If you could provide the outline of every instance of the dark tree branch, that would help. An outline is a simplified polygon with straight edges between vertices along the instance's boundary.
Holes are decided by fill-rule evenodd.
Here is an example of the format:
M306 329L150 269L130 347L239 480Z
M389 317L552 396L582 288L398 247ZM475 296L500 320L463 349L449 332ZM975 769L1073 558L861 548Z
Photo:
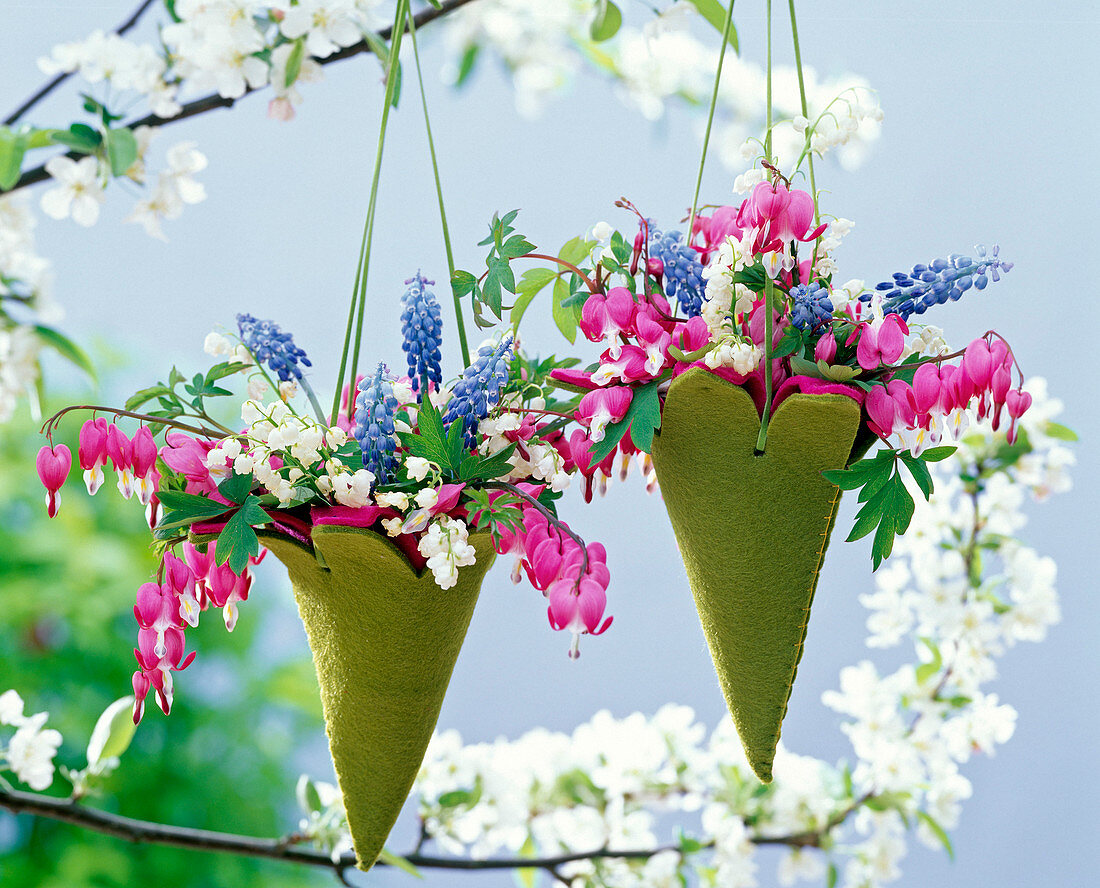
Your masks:
M248 88L241 97L226 98L214 93L184 104L180 113L172 117L165 118L154 114L128 122L124 125L131 129L140 126L167 126L219 108L231 108L240 100L251 94L265 90L267 86L254 89ZM466 5L473 0L445 0L439 8L429 7L423 10L413 18L417 29ZM325 58L314 58L315 62L323 66L347 59L371 51L370 45L365 40L342 49ZM26 171L7 193L47 180L49 176L44 165ZM392 35L392 25L377 32L381 39L388 41ZM82 156L75 152L69 152L65 155L75 160Z
M13 112L3 121L3 125L9 126L15 123L26 113L52 92L60 85L72 76L72 72L64 72L56 76L44 85ZM129 18L115 29L114 33L120 36L124 35L136 25L146 11L156 0L145 0L136 8Z
M349 852L335 859L323 851L296 845L305 838L297 832L280 839L261 838L143 821L83 806L71 800L0 788L0 808L59 821L135 843L154 844L285 861L331 869L343 880L344 872L357 866L355 855ZM468 871L538 868L556 875L556 868L578 861L604 859L645 860L667 851L679 851L679 845L665 845L651 848L628 850L601 849L540 858L505 858L471 859L425 855L416 850L404 858L417 868ZM824 838L871 798L864 796L836 812L820 829L780 836L755 836L750 840L756 845L783 845L796 848L821 847ZM714 843L706 843L700 847L708 850Z

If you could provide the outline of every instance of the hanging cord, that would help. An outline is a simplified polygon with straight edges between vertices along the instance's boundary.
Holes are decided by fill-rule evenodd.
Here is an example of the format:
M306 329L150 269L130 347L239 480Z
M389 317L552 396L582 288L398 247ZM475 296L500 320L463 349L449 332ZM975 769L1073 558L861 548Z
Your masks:
M732 22L735 0L730 0L726 16L710 105L697 177L685 239L685 243L690 243L701 189L701 184L718 96L724 58L732 27Z
M765 400L758 437L755 450L758 455L764 454L773 393L773 378L772 355L774 283L770 273L765 268L765 294L764 305L765 317L764 348ZM766 0L767 18L767 68L766 111L765 160L768 165L772 165L772 136L773 114L772 81L772 0ZM773 173L769 168L768 175L769 179L773 178Z
M428 108L417 44L415 22L410 8L408 12L408 23L421 99L428 142L431 158L447 261L448 273L448 284L452 289L460 346L464 367L469 366L471 362L461 302L452 285L455 269L452 247L446 215L436 152L429 117Z
M408 0L397 0L386 77L386 87L370 195L352 298L350 306L340 367L333 397L332 419L334 423L340 409L340 400L347 366L349 347L351 347L350 384L347 414L350 420L354 413L355 387L365 308L367 283L379 180L389 113L394 101L398 77L400 46L405 29L404 24L408 9ZM352 338L353 322L355 327L354 342Z
M794 52L799 88L802 116L809 121L808 108L796 17L794 0L788 0ZM808 164L811 192L814 199L814 223L816 228L820 223L814 167L813 153L810 146L811 138L811 128L807 125L804 149Z

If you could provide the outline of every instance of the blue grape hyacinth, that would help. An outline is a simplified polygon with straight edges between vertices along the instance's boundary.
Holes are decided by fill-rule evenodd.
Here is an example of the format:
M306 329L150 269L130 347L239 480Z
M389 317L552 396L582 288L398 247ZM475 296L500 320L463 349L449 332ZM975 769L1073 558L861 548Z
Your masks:
M278 325L269 320L259 320L249 314L237 314L237 319L241 340L250 351L258 364L266 364L271 371L277 375L280 381L302 380L303 375L299 364L310 367L311 363L302 349L295 345L291 334L282 332Z
M921 314L934 305L958 300L971 287L982 291L992 281L999 281L1001 272L1009 272L1014 264L999 259L999 245L993 245L990 255L982 244L974 247L979 257L976 261L970 257L952 253L947 259L935 259L929 265L915 264L911 272L898 272L893 274L893 280L877 284L875 290L883 295L883 313L897 313L905 320L912 314ZM874 294L867 293L860 297L861 301L869 302Z
M423 375L439 386L442 382L441 356L442 326L440 307L435 295L426 287L434 285L434 281L429 281L418 271L416 275L405 282L408 287L402 299L401 321L403 338L402 348L406 355L412 388L421 399L420 382Z
M800 329L808 329L812 331L831 320L834 308L829 291L816 282L806 285L799 285L792 288L789 294L792 300L791 321L794 326Z
M501 394L509 379L509 368L512 351L512 338L509 334L497 346L485 345L479 349L477 358L464 372L462 377L456 384L442 421L447 430L457 420L463 422L463 435L467 450L476 447L478 425L500 401Z
M385 484L393 480L398 464L396 455L395 416L398 405L385 364L380 362L374 374L361 380L355 406L353 435L362 450L364 467L375 475L375 484Z
M675 297L684 313L690 318L700 314L705 293L705 282L702 276L703 267L695 250L685 243L683 236L679 231L661 231L654 228L650 222L649 251L650 258L660 260L663 266L663 277L665 293L668 297Z

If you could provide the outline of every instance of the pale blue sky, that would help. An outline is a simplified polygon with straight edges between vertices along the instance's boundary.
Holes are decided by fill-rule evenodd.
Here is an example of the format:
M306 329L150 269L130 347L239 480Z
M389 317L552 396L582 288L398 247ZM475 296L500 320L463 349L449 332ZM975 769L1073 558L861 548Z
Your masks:
M1020 711L1016 735L993 759L975 759L963 769L975 786L954 836L957 862L913 842L902 888L1095 884L1097 679L1095 583L1097 404L1092 354L1097 326L1094 244L1097 225L1097 13L1092 2L874 2L852 5L806 0L799 5L804 59L825 74L853 70L877 88L887 116L882 138L859 173L819 172L828 211L857 221L839 256L842 278L879 276L981 242L998 242L1017 266L1004 281L942 310L935 319L958 344L994 326L1012 342L1026 372L1045 375L1068 407L1062 419L1081 433L1075 491L1033 510L1025 539L1057 560L1064 618L1045 644L1022 644L1006 656L993 690ZM195 138L211 162L201 176L210 198L167 227L168 245L120 223L132 200L109 199L101 223L89 231L43 219L38 242L56 264L58 298L68 310L67 330L86 341L98 335L146 356L126 383L143 385L171 362L199 363L204 333L242 311L274 318L311 354L321 385L334 371L365 204L380 101L375 62L361 59L330 68L289 126L266 120L264 98L166 129L162 143ZM566 660L567 638L548 629L542 599L526 586L512 587L502 564L487 582L440 721L474 741L516 735L538 724L566 731L604 706L619 716L672 701L690 704L712 726L724 710L661 502L630 482L587 510L573 493L563 511L580 532L607 543L614 627L604 637L584 640L580 662ZM482 259L478 241L492 212L521 206L520 230L551 249L601 219L628 225L611 203L624 193L659 220L673 218L689 202L698 156L692 120L680 110L654 126L620 105L604 81L588 73L534 122L517 116L506 81L487 64L463 93L428 83L458 264L469 268ZM444 260L419 109L409 100L392 121L378 213L366 355L398 364L397 304L402 282L418 268L444 279ZM790 749L830 760L851 754L834 715L818 702L842 667L869 656L858 594L872 588L867 541L846 545L837 538L828 555L783 738ZM131 3L14 3L0 0L0 51L5 59L0 104L5 110L41 82L33 61L52 44L119 21ZM763 14L759 4L744 4L736 16L745 55L762 60ZM731 174L714 163L703 180L705 201L730 200ZM546 322L529 330L529 344L546 353L565 345ZM508 879L450 875L428 884L509 884ZM59 98L37 122L57 124L74 108ZM439 46L425 29L422 46L430 70L440 67ZM762 854L761 885L774 884L774 854ZM452 375L459 370L453 333L445 354ZM840 522L850 522L854 504L845 499ZM377 884L412 884L387 874Z

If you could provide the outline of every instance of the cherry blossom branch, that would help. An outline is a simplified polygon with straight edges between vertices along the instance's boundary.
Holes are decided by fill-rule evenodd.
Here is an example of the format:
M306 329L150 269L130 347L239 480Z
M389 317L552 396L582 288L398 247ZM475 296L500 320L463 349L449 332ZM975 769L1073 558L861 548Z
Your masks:
M180 112L172 117L163 117L153 114L129 122L124 125L130 129L142 126L165 126L221 108L232 108L240 99L268 88L247 88L240 97L227 98L217 94L212 94L184 104ZM474 0L445 0L439 8L429 7L414 16L415 27L419 28L468 4ZM365 40L342 49L324 58L313 58L316 63L323 66L350 58L372 50L368 42ZM44 164L25 172L7 193L50 179ZM376 32L382 40L390 40L393 30L391 25ZM75 160L83 156L75 152L70 152L65 155Z
M62 72L46 83L6 118L2 121L4 126L10 126L15 123L25 114L72 76L74 72ZM147 10L157 0L143 0L126 21L119 25L113 33L122 36L135 27Z
M293 833L278 839L257 837L170 825L135 819L84 806L70 799L0 788L0 808L66 823L135 843L160 845L278 860L332 869L342 880L346 871L355 868L357 861L354 853L348 852L336 858L321 850L298 847L297 843L307 840L302 833ZM558 867L579 861L604 859L645 860L668 851L681 852L680 845L670 844L642 849L616 850L605 848L541 858L520 857L475 859L426 855L416 851L403 858L415 867L425 869L447 869L465 871L539 868L552 873ZM834 814L820 829L782 836L752 836L749 841L757 845L783 845L795 848L821 847L826 836L870 799L865 795ZM713 848L713 841L700 845L699 851Z

